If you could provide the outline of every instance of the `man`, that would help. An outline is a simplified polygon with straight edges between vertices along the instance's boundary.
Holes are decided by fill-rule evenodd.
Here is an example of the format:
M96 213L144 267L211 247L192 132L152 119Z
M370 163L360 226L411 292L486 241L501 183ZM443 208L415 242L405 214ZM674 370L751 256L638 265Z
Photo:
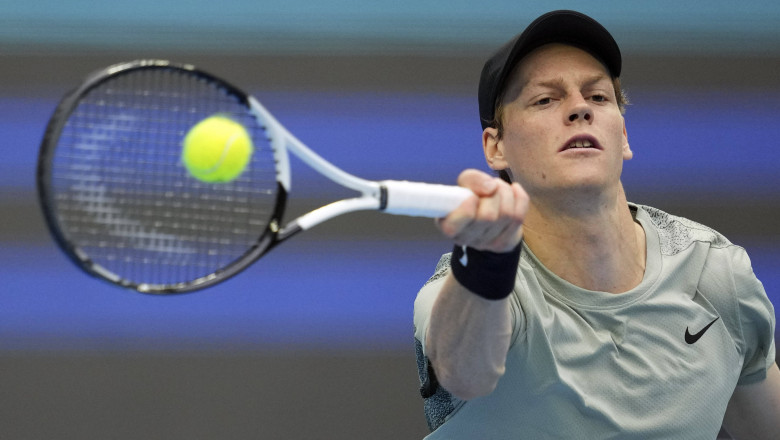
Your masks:
M776 438L780 430L780 373L775 363L774 312L744 250L708 227L627 201L620 179L623 161L632 158L623 117L624 100L620 87L621 54L609 32L592 19L572 11L556 11L540 17L487 61L480 80L479 99L483 146L487 164L512 183L474 170L463 171L458 182L476 194L437 224L456 243L452 256L446 255L415 301L415 332L423 396L432 439L715 439L722 425L736 438Z

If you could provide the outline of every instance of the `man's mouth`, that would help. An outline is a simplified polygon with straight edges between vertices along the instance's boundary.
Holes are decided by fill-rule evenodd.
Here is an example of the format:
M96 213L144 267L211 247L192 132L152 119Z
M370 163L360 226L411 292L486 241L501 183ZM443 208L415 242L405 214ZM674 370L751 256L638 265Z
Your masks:
M601 150L602 149L598 142L594 138L586 136L579 136L574 138L573 138L566 142L559 151L563 151L571 149L578 149L589 148Z

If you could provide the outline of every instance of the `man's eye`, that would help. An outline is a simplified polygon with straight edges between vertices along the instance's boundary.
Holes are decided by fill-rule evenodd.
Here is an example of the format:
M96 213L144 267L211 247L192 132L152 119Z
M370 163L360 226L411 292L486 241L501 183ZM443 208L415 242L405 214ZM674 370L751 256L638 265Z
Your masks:
M606 96L602 95L594 95L590 98L594 101L597 102L604 102L607 100Z
M547 97L548 98L543 98L535 102L535 105L546 105L551 103L551 98Z

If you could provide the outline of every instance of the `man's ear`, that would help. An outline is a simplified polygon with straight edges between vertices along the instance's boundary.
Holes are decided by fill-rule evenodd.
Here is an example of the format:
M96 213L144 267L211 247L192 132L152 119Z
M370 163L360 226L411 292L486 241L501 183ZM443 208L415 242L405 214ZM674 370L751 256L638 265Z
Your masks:
M623 126L623 158L624 160L628 160L632 159L633 155L633 151L632 151L628 142L627 136L627 132L625 124L625 120L624 119Z
M497 171L507 169L508 165L505 158L503 141L499 136L498 129L493 127L489 127L484 129L482 137L484 155L487 163L490 168Z

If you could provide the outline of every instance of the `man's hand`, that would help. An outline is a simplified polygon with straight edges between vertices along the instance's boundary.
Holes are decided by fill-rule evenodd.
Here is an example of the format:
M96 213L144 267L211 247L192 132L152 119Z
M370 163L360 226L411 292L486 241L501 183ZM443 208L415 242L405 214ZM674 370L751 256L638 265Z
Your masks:
M467 169L458 176L458 184L471 190L476 195L466 200L446 217L437 221L437 225L444 235L450 238L456 243L480 250L501 253L511 251L522 241L522 225L529 207L529 197L518 183L509 184L498 178L474 169Z

